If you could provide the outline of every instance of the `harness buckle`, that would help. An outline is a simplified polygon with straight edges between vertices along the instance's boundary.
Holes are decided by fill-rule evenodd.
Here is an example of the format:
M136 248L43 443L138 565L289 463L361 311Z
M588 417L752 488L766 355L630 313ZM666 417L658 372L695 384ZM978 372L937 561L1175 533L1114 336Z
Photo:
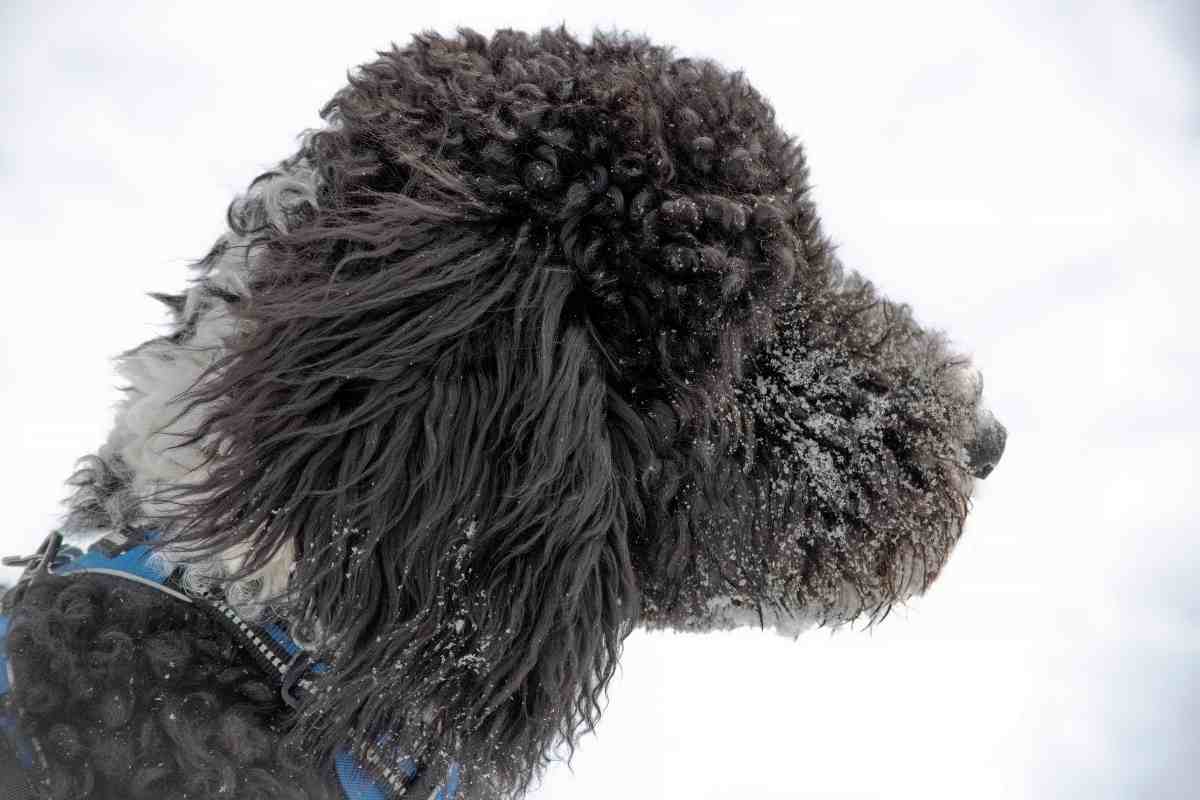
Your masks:
M280 695L284 702L291 708L297 708L301 704L301 700L296 693L300 680L309 669L313 661L306 650L300 650L290 660L282 676L281 681Z
M5 599L5 605L10 606L20 600L28 586L41 576L51 574L52 569L66 565L79 554L78 549L73 547L63 548L63 537L60 531L56 530L48 534L34 554L26 556L11 556L0 558L0 563L8 567L24 567L23 571L12 590Z
M66 563L69 559L66 555L60 556L59 552L63 540L60 531L54 530L47 536L34 554L26 556L8 556L0 559L0 563L8 567L25 567L27 573L34 570L41 572L49 572L50 568L60 566Z

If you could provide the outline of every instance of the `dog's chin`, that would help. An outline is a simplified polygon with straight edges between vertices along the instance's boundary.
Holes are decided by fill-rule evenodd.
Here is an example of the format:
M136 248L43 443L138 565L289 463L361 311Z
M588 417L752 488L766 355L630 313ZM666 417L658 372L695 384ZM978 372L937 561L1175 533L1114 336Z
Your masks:
M932 514L929 503L914 498L912 507L860 528L817 529L799 524L779 530L763 543L760 524L757 536L746 528L744 519L736 534L730 526L698 526L697 539L703 542L690 566L672 586L648 582L641 623L647 628L699 633L747 627L770 630L792 639L814 627L836 628L857 623L870 627L886 618L894 606L901 605L929 590L947 563L962 532L968 504L966 493L974 480L966 472L956 472L959 481Z

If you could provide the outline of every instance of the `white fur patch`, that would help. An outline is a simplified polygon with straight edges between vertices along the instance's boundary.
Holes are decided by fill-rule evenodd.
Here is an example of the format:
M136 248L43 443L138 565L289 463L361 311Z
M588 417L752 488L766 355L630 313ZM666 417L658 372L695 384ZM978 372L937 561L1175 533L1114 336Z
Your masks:
M166 508L156 494L172 487L204 481L214 448L212 443L186 441L206 415L204 405L185 411L184 394L197 385L208 368L227 351L227 343L241 334L228 302L205 288L212 285L237 298L249 298L247 284L254 267L257 246L251 237L229 231L217 241L211 262L201 264L204 282L187 290L179 328L190 328L189 338L178 343L165 338L152 340L122 357L117 364L118 373L129 382L126 397L119 407L107 448L123 460L131 473L130 491L140 502L142 520L151 525ZM251 228L264 226L283 233L305 206L315 206L316 174L301 161L259 180L233 204L233 212ZM286 592L294 554L289 546L282 548L262 570L228 588L230 602L242 615L253 618L268 600ZM166 557L187 566L185 580L194 588L240 569L246 556L244 547L201 561L191 560L181 553L165 552Z

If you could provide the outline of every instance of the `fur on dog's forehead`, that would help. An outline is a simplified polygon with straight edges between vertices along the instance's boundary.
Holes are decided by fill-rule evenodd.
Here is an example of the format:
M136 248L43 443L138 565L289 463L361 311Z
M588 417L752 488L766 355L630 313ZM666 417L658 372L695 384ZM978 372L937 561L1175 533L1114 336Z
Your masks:
M108 442L78 473L72 520L80 527L153 522L169 532L166 554L191 564L191 580L229 580L247 612L269 602L307 632L336 668L298 727L321 746L387 729L433 761L474 763L479 784L499 793L525 784L558 740L571 743L595 722L624 637L635 624L707 631L750 623L794 633L809 625L878 617L932 582L961 532L972 484L962 456L980 402L967 361L838 261L815 213L802 148L775 126L773 110L740 75L630 36L596 35L588 45L561 31L423 35L363 66L325 109L326 128L306 134L299 153L259 179L229 208L228 227L185 294L163 298L175 315L174 331L128 352L119 363L130 388Z

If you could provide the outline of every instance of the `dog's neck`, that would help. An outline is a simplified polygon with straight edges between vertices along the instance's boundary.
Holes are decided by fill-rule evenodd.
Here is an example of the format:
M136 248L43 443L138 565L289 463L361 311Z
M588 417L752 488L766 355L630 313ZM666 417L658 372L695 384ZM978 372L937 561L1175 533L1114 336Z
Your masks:
M230 211L231 225L195 267L200 274L186 291L177 295L155 295L173 312L169 332L125 352L116 360L117 373L128 382L107 440L95 454L85 458L70 482L76 487L64 529L76 532L153 526L165 512L162 490L203 481L212 462L204 442L190 442L188 437L205 416L205 406L186 409L183 395L205 377L206 370L226 352L229 341L240 334L232 306L249 298L248 284L259 252L262 231L285 232L301 207L315 203L316 178L303 162L283 163L278 171L266 175L235 201ZM244 615L255 619L272 600L286 591L293 560L292 547L284 547L259 571L225 587L232 604ZM246 553L239 549L199 560L166 550L164 556L186 566L185 579L195 585L234 574L242 568Z

